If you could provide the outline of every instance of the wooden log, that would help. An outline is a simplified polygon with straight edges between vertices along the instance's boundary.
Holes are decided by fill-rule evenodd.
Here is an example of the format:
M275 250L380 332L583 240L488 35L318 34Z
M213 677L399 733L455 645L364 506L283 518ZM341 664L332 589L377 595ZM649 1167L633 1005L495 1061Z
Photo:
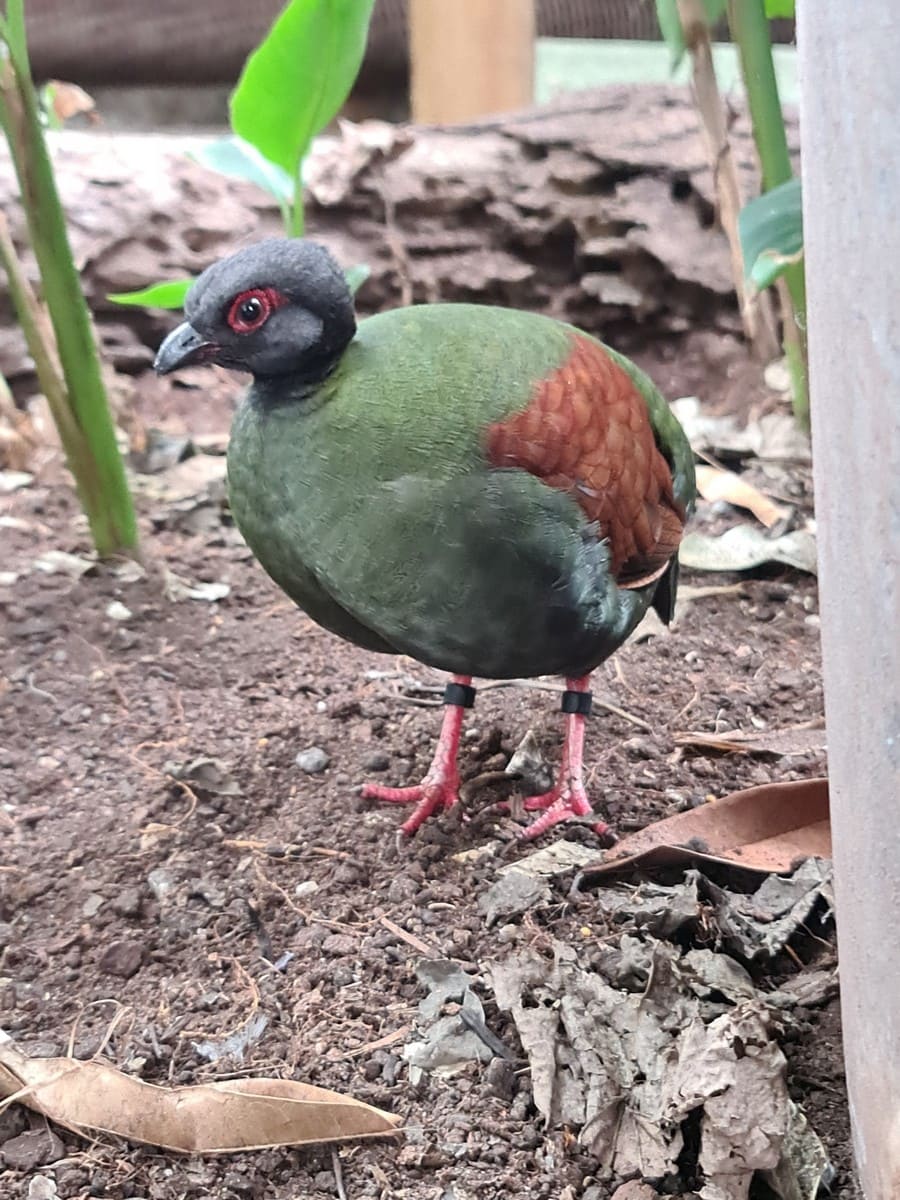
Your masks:
M604 336L627 353L675 342L689 332L740 335L741 325L730 274L727 242L715 222L715 192L694 108L686 88L612 88L586 94L579 104L544 107L467 127L424 129L372 122L344 128L341 138L321 141L309 165L308 233L326 242L345 265L367 262L373 272L357 297L362 314L407 302L460 301L495 303L550 313ZM197 139L62 133L50 140L83 283L109 356L119 371L135 372L148 365L172 315L117 307L106 295L197 272L241 244L281 232L277 206L263 192L199 167L186 153ZM0 288L0 369L20 392L31 370L7 300ZM0 204L7 212L15 241L23 243L24 224L8 159L0 146ZM755 188L755 150L742 116L732 128L735 159L747 194Z

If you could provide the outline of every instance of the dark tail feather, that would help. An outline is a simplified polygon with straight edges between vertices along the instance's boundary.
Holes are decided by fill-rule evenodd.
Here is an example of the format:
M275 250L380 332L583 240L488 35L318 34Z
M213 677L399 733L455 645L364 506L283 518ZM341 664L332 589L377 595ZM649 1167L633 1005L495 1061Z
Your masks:
M677 553L671 560L666 571L659 580L653 597L652 606L666 626L670 624L674 616L679 573L679 563Z

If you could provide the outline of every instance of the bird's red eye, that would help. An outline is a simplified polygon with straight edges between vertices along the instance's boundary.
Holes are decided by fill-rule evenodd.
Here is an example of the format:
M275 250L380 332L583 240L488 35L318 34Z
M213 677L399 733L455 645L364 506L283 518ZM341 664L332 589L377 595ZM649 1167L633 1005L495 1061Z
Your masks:
M242 334L251 333L259 329L269 317L274 309L285 303L286 299L278 292L270 288L255 288L239 294L232 302L227 317L227 323L234 332Z

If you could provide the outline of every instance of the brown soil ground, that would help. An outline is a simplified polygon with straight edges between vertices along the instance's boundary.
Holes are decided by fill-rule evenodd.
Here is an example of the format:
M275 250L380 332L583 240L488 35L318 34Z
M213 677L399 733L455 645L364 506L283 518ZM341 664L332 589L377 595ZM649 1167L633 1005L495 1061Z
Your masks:
M439 676L417 664L364 653L316 629L264 576L227 522L197 534L173 527L158 502L141 501L148 578L126 585L104 570L76 580L32 571L33 559L48 549L86 553L87 534L59 465L48 463L31 486L3 499L2 569L21 576L1 591L3 656L0 684L0 1023L30 1054L91 1056L105 1039L106 1056L151 1082L182 1084L229 1074L235 1064L210 1065L194 1048L200 1038L221 1038L242 1025L257 1004L269 1023L247 1057L242 1073L286 1075L352 1094L403 1116L405 1140L313 1150L276 1150L219 1160L188 1159L104 1137L92 1144L59 1129L30 1166L0 1167L0 1196L24 1197L37 1166L56 1181L59 1197L221 1198L380 1197L439 1200L518 1195L606 1200L616 1185L565 1131L541 1128L525 1070L506 1085L482 1065L412 1087L396 1043L366 1049L411 1022L422 992L413 971L419 953L383 923L382 918L474 970L504 949L475 906L497 862L458 862L452 855L496 837L504 860L523 854L497 790L487 789L404 844L395 835L399 812L359 801L358 786L367 776L399 784L420 779L428 763L440 712L413 702L405 680L437 685ZM621 833L692 803L754 784L823 774L820 753L777 759L679 753L672 737L680 730L795 726L822 713L815 582L781 568L744 578L742 593L696 600L671 636L627 646L596 674L595 694L649 725L649 730L601 708L590 724L586 750L595 805ZM853 1196L837 1002L801 1012L788 1040L792 1090L825 1143L838 1172L833 1196ZM501 766L528 728L536 730L549 756L558 756L560 731L554 696L516 687L483 691L467 723L462 762L464 778ZM205 396L148 380L138 385L142 416L149 423L199 434L226 429L232 389L218 385ZM190 796L166 775L166 764L205 755L221 761L239 784L240 794ZM534 927L574 942L591 922L592 893L567 898L570 878L556 884L556 903L528 916ZM160 563L186 578L228 582L231 594L218 603L166 600L158 580ZM41 1121L14 1107L0 1115L0 1142ZM323 774L305 775L295 763L297 752L315 745L331 758ZM484 996L490 1026L518 1051L515 1029ZM830 961L830 946L799 947L806 960ZM673 396L684 386L668 365L661 380ZM132 611L127 621L106 615L114 599ZM797 969L787 958L775 964L774 977ZM707 575L690 583L737 582ZM595 841L586 827L568 836Z

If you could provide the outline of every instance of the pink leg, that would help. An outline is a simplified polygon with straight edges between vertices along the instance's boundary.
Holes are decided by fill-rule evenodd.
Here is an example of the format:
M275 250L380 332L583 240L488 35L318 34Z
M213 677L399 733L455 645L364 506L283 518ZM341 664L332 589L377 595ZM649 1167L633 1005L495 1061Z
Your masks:
M374 784L363 785L362 798L397 804L413 803L417 806L400 828L405 835L412 835L438 808L451 809L459 799L459 780L457 757L465 709L457 704L448 704L445 711L438 742L430 768L421 784L404 788L392 788ZM451 681L464 687L471 686L471 676L454 675Z
M530 811L543 810L543 814L522 832L521 837L527 839L535 838L555 825L572 817L589 815L592 811L583 783L583 748L586 717L578 713L569 713L566 717L565 735L559 776L553 789L549 792L526 799L525 808ZM581 678L565 680L567 689L573 692L588 692L590 675ZM609 827L600 820L593 827L598 834L606 833Z

